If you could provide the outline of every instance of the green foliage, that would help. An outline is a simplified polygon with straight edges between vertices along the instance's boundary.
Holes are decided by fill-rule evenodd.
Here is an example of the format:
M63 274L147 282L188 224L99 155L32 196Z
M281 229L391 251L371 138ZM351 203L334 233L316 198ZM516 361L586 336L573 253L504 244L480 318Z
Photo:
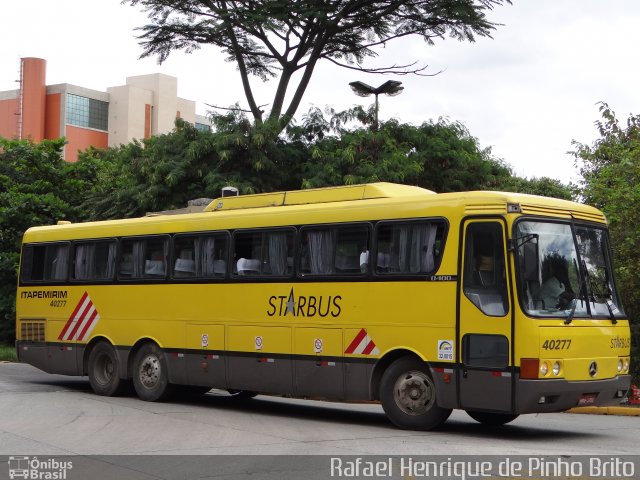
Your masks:
M31 226L51 224L63 219L75 221L84 217L86 213L82 199L95 167L92 163L70 164L63 161L61 155L64 139L56 140L45 140L37 145L28 141L8 140L0 138L0 341L9 342L14 340L16 274L18 266L21 240L24 231Z
M17 361L16 350L13 345L6 345L0 344L0 361L4 361L13 362Z
M499 188L501 190L543 196L568 200L573 200L575 185L570 184L568 185L564 184L558 180L547 177L528 179L523 178L513 175L503 180Z
M217 196L224 186L233 185L243 193L252 193L384 181L414 184L439 192L491 189L513 190L565 198L570 196L569 188L551 179L526 180L513 176L511 169L500 160L493 157L489 149L483 149L462 124L441 119L417 126L391 121L385 122L375 131L357 124L372 125L374 113L358 107L344 112L309 110L300 124L290 123L285 135L278 135L279 127L271 121L255 125L236 109L225 115L213 115L214 132L200 131L178 119L174 132L108 150L90 150L81 155L81 162L91 161L90 166L97 164L95 185L86 204L90 212L88 218L99 219L138 216L150 212L184 207L190 199Z
M585 202L603 210L610 224L610 234L615 263L617 282L625 310L633 323L640 324L640 231L638 227L640 223L640 115L631 115L623 126L606 103L601 103L599 108L602 118L595 123L601 136L591 146L573 142L575 149L573 153L582 177L578 191ZM636 378L640 373L637 354L635 360Z
M476 36L488 37L496 26L485 17L487 11L510 0L385 0L381 1L343 0L306 1L263 0L248 2L213 2L205 0L122 0L135 6L141 5L148 13L149 23L142 27L141 44L144 48L143 57L157 55L161 63L175 50L190 52L204 45L213 45L225 52L229 61L237 65L249 108L256 123L262 123L263 112L254 97L249 77L256 76L263 82L271 78L277 78L269 118L281 131L293 118L318 62L324 60L343 67L367 72L404 74L422 72L425 68L414 64L369 68L363 66L364 61L377 56L376 50L396 39L408 36L420 37L429 45L447 36L463 41L474 41Z
M91 218L100 219L139 216L151 211L157 211L184 207L190 199L215 196L227 185L237 186L242 194L273 190L283 186L290 188L294 187L291 174L302 160L300 152L278 139L277 134L267 123L254 127L243 117L232 113L226 116L214 117L215 132L200 131L178 118L173 132L107 150L90 150L80 155L82 160L98 160L102 167L98 169L96 185L90 193L88 203L91 210Z
M461 123L443 120L425 122L419 126L403 124L393 120L381 124L377 131L366 128L347 129L345 124L358 119L366 125L372 124L374 112L357 108L349 111L338 113L329 110L330 118L326 119L319 110L313 110L304 119L302 126L289 128L289 134L294 137L307 140L312 161L304 164L302 184L304 188L323 186L385 181L413 184L439 192L490 189L495 189L511 178L511 170L501 161L492 157L489 150L480 148L478 142Z

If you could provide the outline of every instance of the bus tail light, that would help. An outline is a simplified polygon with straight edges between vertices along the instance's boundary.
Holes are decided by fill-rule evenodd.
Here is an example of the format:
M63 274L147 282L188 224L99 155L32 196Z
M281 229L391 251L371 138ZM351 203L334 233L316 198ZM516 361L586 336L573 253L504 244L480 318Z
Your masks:
M538 376L540 364L540 360L536 358L520 358L520 379L538 379Z

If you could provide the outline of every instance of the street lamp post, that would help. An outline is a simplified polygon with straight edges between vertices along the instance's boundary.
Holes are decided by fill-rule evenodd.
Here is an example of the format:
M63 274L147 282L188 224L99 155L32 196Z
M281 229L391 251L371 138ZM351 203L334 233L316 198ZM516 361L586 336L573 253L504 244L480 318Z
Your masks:
M392 96L398 95L404 89L400 81L389 80L376 88L372 87L369 85L359 81L349 83L354 93L365 98L370 95L375 95L375 117L374 130L378 130L378 112L379 108L378 97L381 94Z

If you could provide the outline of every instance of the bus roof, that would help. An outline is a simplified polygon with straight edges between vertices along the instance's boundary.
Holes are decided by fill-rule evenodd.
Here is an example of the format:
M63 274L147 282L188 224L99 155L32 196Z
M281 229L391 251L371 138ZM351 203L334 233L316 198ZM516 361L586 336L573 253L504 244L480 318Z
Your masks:
M24 242L52 241L56 240L195 231L211 229L224 229L290 225L310 223L327 223L402 218L456 215L504 215L508 213L524 214L569 219L573 218L606 224L606 217L594 207L570 201L525 194L490 191L455 192L438 194L422 188L389 183L375 183L371 184L217 198L203 212L174 215L157 215L127 219L34 227L25 232Z
M311 204L361 200L381 198L392 198L425 195L435 195L435 192L420 187L381 182L368 184L341 186L301 190L226 197L219 198L210 203L203 211L210 211L231 210L249 208Z

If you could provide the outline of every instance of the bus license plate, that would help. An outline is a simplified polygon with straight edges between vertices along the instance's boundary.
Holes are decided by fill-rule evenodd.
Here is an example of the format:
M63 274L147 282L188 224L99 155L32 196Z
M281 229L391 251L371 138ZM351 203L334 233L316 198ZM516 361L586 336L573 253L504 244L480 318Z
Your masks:
M595 402L597 395L598 394L583 394L580 399L578 405L579 406L584 406L593 405Z

